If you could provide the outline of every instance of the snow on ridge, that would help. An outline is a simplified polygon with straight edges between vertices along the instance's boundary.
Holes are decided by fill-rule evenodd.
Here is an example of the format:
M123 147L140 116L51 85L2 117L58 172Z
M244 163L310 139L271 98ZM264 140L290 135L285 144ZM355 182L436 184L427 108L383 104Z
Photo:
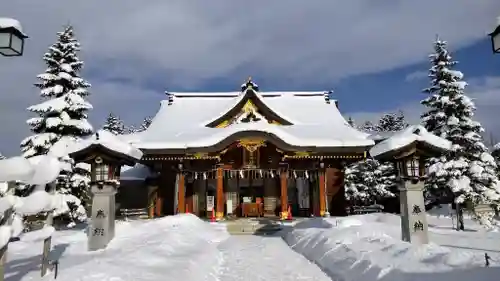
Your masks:
M449 150L451 147L451 143L447 140L428 132L423 126L419 125L415 125L407 128L401 132L397 133L385 140L374 146L370 149L370 156L375 157L388 152L394 150L404 147L411 144L415 142L422 142L444 150Z
M316 133L321 134L325 132L321 126L281 126L271 125L266 122L264 123L247 123L235 124L223 129L204 128L200 128L195 131L190 131L186 133L180 133L175 141L171 142L161 141L138 141L133 144L140 148L146 149L165 148L179 148L183 149L191 147L199 147L212 146L240 132L251 131L257 131L274 135L288 144L298 146L337 147L364 146L369 146L373 145L373 140L356 135L358 132L351 128L346 126L346 136L339 135L337 139L333 139L325 137L320 137L310 138L297 136L299 131L307 135L307 132L313 131L317 131Z

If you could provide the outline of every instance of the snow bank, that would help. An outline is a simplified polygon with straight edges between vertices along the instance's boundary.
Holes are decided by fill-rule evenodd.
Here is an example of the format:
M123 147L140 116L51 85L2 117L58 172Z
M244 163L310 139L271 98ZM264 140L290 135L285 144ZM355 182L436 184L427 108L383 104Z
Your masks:
M35 171L30 162L25 158L20 156L18 157L14 157L2 160L0 160L0 182L4 182L16 180L20 180L23 181L31 179L34 175Z
M39 156L35 156L28 159L35 171L33 175L30 179L28 179L23 183L34 185L44 185L52 182L56 180L60 173L62 165L60 161L55 157L47 155L41 155Z
M411 144L415 142L422 142L432 146L438 148L445 150L449 150L451 147L451 143L447 140L428 132L423 126L419 125L414 125L416 126L411 126L399 133L397 133L385 140L377 144L371 148L369 152L372 157L376 157L390 151L399 149Z
M222 255L217 248L219 242L228 238L227 232L190 214L183 214L152 220L143 220L124 222L118 222L116 226L116 236L105 249L93 252L87 252L87 237L84 230L78 231L72 230L55 232L53 238L53 250L51 255L60 262L58 281L137 280L180 280L184 281L199 280L215 280L222 263ZM42 248L41 231L32 237L21 236L21 241L9 245L9 259L6 274L7 278L18 280L39 280L39 271L35 270L39 263L39 257ZM22 269L27 260L32 260L31 269Z
M284 234L284 238L292 248L317 264L335 280L349 280L364 281L383 280L387 281L448 280L477 280L488 281L498 280L499 268L484 268L484 253L475 253L462 249L445 247L434 244L425 245L418 247L400 240L399 216L384 214L371 214L344 218L314 219L298 224L290 231ZM451 232L445 236L448 242L452 236L457 235ZM464 236L464 231L459 234Z
M44 227L38 230L28 232L22 235L21 240L22 241L27 242L31 242L42 241L47 238L52 236L55 231L54 227L45 225Z

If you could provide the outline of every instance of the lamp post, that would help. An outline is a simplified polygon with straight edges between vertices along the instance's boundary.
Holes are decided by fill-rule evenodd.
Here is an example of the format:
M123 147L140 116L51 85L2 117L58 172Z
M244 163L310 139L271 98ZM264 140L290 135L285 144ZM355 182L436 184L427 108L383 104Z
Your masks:
M4 56L22 56L24 49L24 40L29 37L23 33L21 25L17 20L9 18L0 18L0 53Z
M492 48L494 53L500 53L500 17L498 17L497 20L497 26L492 33L488 34L491 38Z

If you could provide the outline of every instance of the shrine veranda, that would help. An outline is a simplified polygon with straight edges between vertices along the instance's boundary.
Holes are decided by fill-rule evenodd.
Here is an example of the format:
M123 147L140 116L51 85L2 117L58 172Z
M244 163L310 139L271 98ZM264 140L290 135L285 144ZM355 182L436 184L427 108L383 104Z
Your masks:
M121 184L117 196L117 208L146 208L150 217L154 217L187 212L203 217L250 216L289 217L289 211L295 216L323 216L327 211L333 215L345 214L345 204L343 182L343 168L346 164L363 159L367 156L367 150L375 144L368 135L350 126L339 111L337 102L331 99L330 92L262 92L250 79L238 92L212 93L166 93L168 98L162 102L159 110L146 131L121 137L129 143L144 152L139 165L122 172Z

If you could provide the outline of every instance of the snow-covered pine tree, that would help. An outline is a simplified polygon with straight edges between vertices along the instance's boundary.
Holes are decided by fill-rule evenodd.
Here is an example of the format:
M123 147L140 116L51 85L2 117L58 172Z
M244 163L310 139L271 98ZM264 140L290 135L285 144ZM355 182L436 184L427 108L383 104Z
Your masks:
M404 115L402 111L398 111L397 113L389 113L385 114L380 118L378 124L374 127L376 127L375 130L379 132L393 132L400 131L404 129L410 125L405 121L405 119Z
M500 143L498 143L494 145L492 151L492 155L495 159L498 167L500 163Z
M354 163L347 167L345 173L345 186L346 198L353 204L371 204L382 199L394 197L398 196L395 179L396 177L394 166L389 162L379 162L373 159L366 159L366 160ZM397 113L391 113L383 115L375 125L369 121L366 122L359 128L369 133L384 132L392 132L401 130L409 126L405 121L402 111Z
M352 117L349 117L347 121L347 122L351 127L355 128L356 126L354 121Z
M126 127L126 129L125 129L127 134L132 134L138 132L139 132L139 128L138 130L134 125L129 125L131 126Z
M372 158L352 164L345 169L345 195L347 200L350 201L351 205L370 205L375 203L381 199L395 196L394 192L394 184L395 176L392 165L382 164Z
M50 46L48 52L44 54L43 59L47 67L44 73L37 76L40 81L34 85L41 90L42 103L28 107L29 111L34 113L38 116L27 120L34 135L28 137L21 142L23 156L30 157L47 153L52 145L64 137L81 138L92 134L93 128L87 120L87 112L93 107L84 98L89 95L88 89L91 85L85 80L81 78L79 74L83 66L83 62L78 58L77 53L80 49L80 44L74 36L73 28L68 26L61 32L57 32L58 38L57 42ZM60 160L66 164L58 181L56 192L64 194L67 199L68 205L72 206L70 216L71 220L78 219L85 215L84 208L75 196L87 191L87 187L82 188L82 177L86 177L86 174L79 174L79 170L74 168L74 162L68 157L64 157Z
M112 113L111 112L108 116L102 129L110 132L116 135L121 135L125 133L125 127L123 121L117 116Z
M496 164L484 143L481 135L483 129L480 123L472 120L475 109L475 105L465 93L466 83L461 72L452 69L457 62L453 60L447 49L447 42L437 39L434 43L434 53L429 56L432 65L429 71L429 76L431 80L430 86L424 90L429 96L421 102L428 110L421 115L421 121L427 130L452 142L453 146L451 151L442 157L429 160L429 176L426 186L429 195L433 197L452 196L459 207L459 214L466 200L475 203L482 202L497 203L500 198L500 194L497 176L495 172ZM479 217L481 222L490 221ZM463 218L462 222L459 228L463 229Z
M152 122L152 117L149 117L149 116L145 118L144 119L141 125L137 131L140 132L144 131L149 127Z
M0 160L6 159L6 157L4 155L0 153Z
M359 130L369 133L371 132L375 132L376 131L376 127L371 121L367 121L365 122L359 126L358 127Z

